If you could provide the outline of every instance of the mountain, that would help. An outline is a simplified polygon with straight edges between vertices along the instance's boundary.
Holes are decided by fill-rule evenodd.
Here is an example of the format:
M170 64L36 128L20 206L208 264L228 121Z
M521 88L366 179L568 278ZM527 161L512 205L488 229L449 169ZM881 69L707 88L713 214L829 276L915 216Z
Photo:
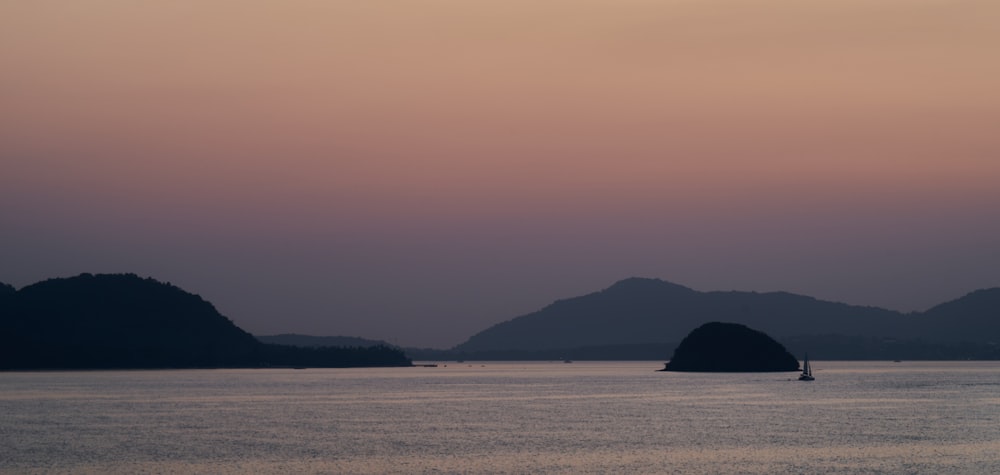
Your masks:
M726 372L765 372L798 371L799 361L778 342L764 333L739 324L716 322L710 322L698 327L684 338L665 367L663 371Z
M24 287L18 291L0 290L0 369L83 368L182 368L205 367L254 367L274 365L348 366L409 365L401 351L385 348L343 350L326 348L310 350L285 346L263 344L222 315L207 301L170 284L130 274L81 275L75 277L51 279Z
M540 310L487 328L452 350L468 354L480 352L553 350L612 345L676 343L696 327L711 321L738 323L757 329L780 340L812 341L807 337L822 337L824 342L845 337L858 346L866 339L894 342L910 340L943 344L961 340L985 345L1000 341L1000 289L981 290L923 313L906 314L884 309L824 301L810 297L781 292L764 293L732 291L699 292L686 287L657 279L628 278L601 291L556 302Z
M723 321L744 324L773 335L789 335L823 333L879 333L892 331L906 321L904 314L877 308L853 306L786 293L726 292L699 292L686 287L656 279L630 278L621 281L604 290L579 297L558 301L536 312L495 325L473 336L454 349L461 351L519 350L644 343L677 342L697 326L710 321Z
M252 359L257 348L256 340L217 312L213 306L196 295L187 293L174 286L130 275L82 275L72 278L51 279L25 287L16 293L6 307L3 316L4 351L3 366L11 367L106 367L119 365L149 367L176 366L225 366Z
M967 341L1000 343L1000 288L993 288L974 291L962 297L936 306L920 315L921 335L930 340L953 342Z
M636 343L676 342L694 326L686 328L672 339L664 333L666 320L658 318L672 306L693 307L699 293L685 287L657 280L633 278L621 281L605 290L580 297L557 301L539 311L494 326L473 336L466 342L456 347L456 351L533 350L569 348Z

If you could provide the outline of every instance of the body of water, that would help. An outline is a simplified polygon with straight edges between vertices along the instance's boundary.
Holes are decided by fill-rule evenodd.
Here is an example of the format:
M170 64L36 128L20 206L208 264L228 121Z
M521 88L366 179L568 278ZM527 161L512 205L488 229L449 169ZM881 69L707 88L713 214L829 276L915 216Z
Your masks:
M797 382L795 373L720 374L654 372L663 365L655 362L451 363L434 368L142 371L0 373L0 473L760 473L1000 473L1000 362L818 362L814 362L815 382Z

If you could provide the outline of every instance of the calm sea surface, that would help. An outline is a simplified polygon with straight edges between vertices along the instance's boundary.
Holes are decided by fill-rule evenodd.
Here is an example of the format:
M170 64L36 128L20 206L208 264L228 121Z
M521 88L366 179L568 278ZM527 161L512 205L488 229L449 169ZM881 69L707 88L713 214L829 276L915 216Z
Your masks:
M697 374L653 372L663 365L655 362L497 363L450 363L434 368L0 373L0 473L760 473L1000 473L1000 362L825 362L814 362L816 382L794 382L795 374Z

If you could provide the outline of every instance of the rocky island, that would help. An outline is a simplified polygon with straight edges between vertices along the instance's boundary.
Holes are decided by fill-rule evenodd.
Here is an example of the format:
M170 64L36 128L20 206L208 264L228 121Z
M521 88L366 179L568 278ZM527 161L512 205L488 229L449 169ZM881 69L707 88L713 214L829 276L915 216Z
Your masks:
M764 333L740 324L715 322L711 322L698 327L684 338L662 371L709 372L775 372L798 371L799 361L779 343Z

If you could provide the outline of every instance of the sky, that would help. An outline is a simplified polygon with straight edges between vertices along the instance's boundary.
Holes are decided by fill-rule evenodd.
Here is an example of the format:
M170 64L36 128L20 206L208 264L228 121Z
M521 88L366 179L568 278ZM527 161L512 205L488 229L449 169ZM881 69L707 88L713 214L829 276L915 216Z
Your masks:
M356 335L408 346L447 348L496 323L540 309L553 301L597 291L629 276L656 277L700 290L787 291L854 304L917 312L1000 280L1000 2L955 0L506 0L502 1L194 0L13 0L0 3L0 281L21 287L43 279L89 273L128 272L173 283L210 301L237 325L254 334Z

